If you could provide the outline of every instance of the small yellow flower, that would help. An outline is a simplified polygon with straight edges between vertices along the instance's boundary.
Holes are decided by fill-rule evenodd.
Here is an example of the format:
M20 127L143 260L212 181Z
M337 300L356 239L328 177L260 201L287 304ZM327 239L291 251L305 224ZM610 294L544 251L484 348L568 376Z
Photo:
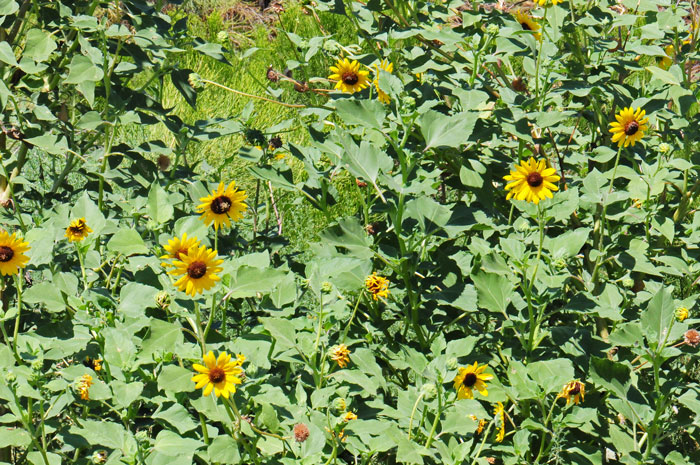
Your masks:
M492 379L493 375L484 372L488 365L479 366L478 362L474 362L474 364L466 367L460 367L457 374L454 379L454 387L457 391L458 397L460 399L473 399L473 390L477 390L481 394L486 397L488 394L486 381Z
M25 267L30 258L23 254L30 249L29 244L16 236L16 232L11 235L6 231L0 229L0 273L4 276L18 274L20 269Z
M548 0L535 0L539 5L540 6L544 6L546 5ZM564 1L562 0L551 0L551 4L554 5L556 5Z
M343 92L352 94L362 90L369 86L368 71L360 69L360 64L356 61L351 62L346 58L337 61L336 65L330 67L331 74L328 79L337 81L335 88Z
M347 364L350 360L349 357L350 351L345 344L339 344L331 349L331 354L330 358L337 363L340 368L345 368Z
M503 404L498 401L494 409L494 416L497 422L498 430L496 441L498 442L502 442L504 438L505 434L505 412Z
M159 258L166 260L174 259L175 260L182 260L183 257L188 254L191 249L199 247L200 243L197 237L188 237L184 232L181 238L175 237L168 240L168 244L163 247L167 253ZM162 266L172 266L170 263L164 262Z
M561 392L558 394L557 398L566 398L568 406L572 402L577 405L579 402L584 400L585 392L585 386L581 381L575 380L570 382L563 387Z
M347 411L343 417L343 421L348 422L354 420L355 420L358 418L356 414L354 412L350 411Z
M373 274L367 277L365 281L366 288L372 295L374 300L376 301L380 298L387 298L389 293L388 286L389 286L389 282L387 278L380 276L379 277L375 271Z
M222 224L230 227L230 221L239 221L248 207L245 201L247 197L246 193L235 188L235 181L232 181L226 188L222 181L211 195L200 198L201 203L197 208L197 212L202 214L200 217L208 227L213 221L215 230L218 230Z
M509 181L505 188L509 192L506 198L508 200L514 197L517 200L523 200L537 204L542 200L553 197L552 192L559 189L554 183L560 179L554 168L548 167L545 159L537 161L532 157L528 161L522 160L519 165L515 164L515 170L510 171L510 175L504 176L504 180Z
M619 147L633 146L644 137L644 132L648 130L648 118L645 118L645 110L638 108L634 110L630 107L621 110L615 117L617 121L610 124L609 132L613 134L612 139L612 143L617 143Z
M232 356L225 352L221 352L217 359L211 350L202 358L205 365L197 364L193 364L193 368L199 373L193 376L191 380L196 382L195 389L203 388L203 395L208 396L213 390L217 398L222 395L228 399L230 395L236 392L236 386L242 383L239 375L243 372L241 365L245 357L239 355L232 361Z
M378 83L379 73L380 75L380 69L388 73L393 73L393 63L392 63L385 59L383 59L379 65L374 64L375 72L375 78L373 83L377 92L377 96L378 100L386 104L389 104L391 99L388 94L381 90Z
M521 26L523 30L532 31L534 36L536 40L540 41L542 37L539 31L541 27L530 15L518 9L515 14L515 18Z
M224 261L217 258L217 252L204 246L191 248L185 255L181 255L181 259L173 262L173 269L168 272L169 274L180 277L174 284L177 288L193 297L197 294L209 289L215 285L221 278L216 274L224 270L220 266Z
M84 374L79 378L77 386L78 391L82 400L89 400L89 388L93 385L92 377L88 374Z
M682 322L689 317L689 312L687 308L683 307L680 307L675 310L675 314L676 318L679 322Z
M65 237L71 242L79 242L86 238L92 230L87 224L85 218L80 218L71 222L65 233Z
M666 56L661 58L657 60L658 62L658 66L666 71L673 63L673 59L675 55L675 48L673 44L668 44L664 49Z

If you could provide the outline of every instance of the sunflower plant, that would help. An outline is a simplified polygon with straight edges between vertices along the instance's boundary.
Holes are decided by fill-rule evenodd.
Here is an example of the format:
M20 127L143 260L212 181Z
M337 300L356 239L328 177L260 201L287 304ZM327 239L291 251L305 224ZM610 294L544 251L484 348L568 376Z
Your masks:
M0 1L0 108L0 463L365 464L692 464L700 462L698 288L700 281L699 152L697 9L688 3L547 1L521 3L317 2L290 5L269 25L291 54L271 56L265 75L248 74L247 58L267 50L245 47L234 30L215 31L216 40L197 37L197 4L159 1L25 2ZM204 142L226 137L241 148L205 161L200 150ZM214 72L228 66L258 85L256 93L243 92ZM237 101L233 114L208 114L197 103L210 96ZM263 108L285 109L263 124L256 117Z

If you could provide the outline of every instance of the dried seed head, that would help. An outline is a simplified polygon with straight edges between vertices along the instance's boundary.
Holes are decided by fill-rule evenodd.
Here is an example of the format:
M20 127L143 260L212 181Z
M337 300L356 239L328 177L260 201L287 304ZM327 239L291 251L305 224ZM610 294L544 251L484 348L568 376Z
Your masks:
M166 155L162 154L158 156L157 163L158 167L160 171L166 171L170 168L171 162L170 158Z
M684 333L684 342L688 345L692 346L693 347L697 347L700 342L700 332L694 329L690 329Z
M299 82L295 83L294 88L297 92L304 93L308 91L309 89L309 87L307 83L302 81L303 82Z
M279 80L279 73L271 66L270 66L267 71L266 76L269 81L274 82L278 82Z
M518 92L526 92L527 90L527 86L525 82L522 77L518 77L512 81L511 85L514 90Z
M363 181L358 178L357 177L355 181L357 186L361 188L367 187L367 183Z
M301 423L296 423L293 428L294 437L297 442L304 442L309 436L310 432L308 428L305 424Z

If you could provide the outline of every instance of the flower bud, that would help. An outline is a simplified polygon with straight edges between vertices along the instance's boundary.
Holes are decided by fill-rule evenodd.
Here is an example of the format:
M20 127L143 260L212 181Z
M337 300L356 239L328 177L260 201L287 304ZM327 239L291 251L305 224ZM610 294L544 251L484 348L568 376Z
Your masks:
M196 90L194 91L199 91L203 90L205 85L202 78L199 74L195 73L190 73L188 77L188 83Z
M634 286L634 280L631 278L625 278L622 283L625 288L630 289Z
M658 145L658 151L661 153L667 153L671 151L671 147L669 144L665 143L662 143Z
M446 366L449 370L453 370L457 369L458 365L458 361L457 358L453 357L446 361Z
M675 316L678 321L681 322L688 318L689 312L687 308L683 307L680 307L675 310Z
M217 40L220 42L224 42L228 40L229 36L227 31L222 31L224 30L217 32Z
M437 395L437 388L435 384L431 383L426 383L428 384L423 385L421 389L421 390L424 394L424 399L429 400L433 398Z
M497 35L499 31L500 27L495 24L491 24L487 26L486 29L487 34L492 35Z
M171 298L168 292L164 290L163 290L159 292L158 293L155 298L157 306L162 309L165 310L169 307L171 300Z

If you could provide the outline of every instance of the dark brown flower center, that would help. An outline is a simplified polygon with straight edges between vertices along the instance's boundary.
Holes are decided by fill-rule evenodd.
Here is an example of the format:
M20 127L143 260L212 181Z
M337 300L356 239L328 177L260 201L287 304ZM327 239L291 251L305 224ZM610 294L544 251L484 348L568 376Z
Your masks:
M224 214L228 212L232 205L231 200L225 196L221 196L214 199L211 204L211 210L216 214Z
M69 227L71 233L75 235L82 235L85 230L87 224L80 222L75 225Z
M574 396L579 394L580 392L580 385L577 383L575 383L573 387L569 390L569 395Z
M476 374L472 372L468 373L464 376L463 385L468 387L472 387L475 383L476 385L477 379L478 379Z
M540 186L543 182L543 178L540 173L535 171L536 172L532 172L527 175L527 183L532 187L536 187Z
M193 279L197 279L201 278L206 274L207 268L206 264L201 261L195 261L190 264L187 269L187 273L189 277Z
M212 383L217 384L225 380L226 376L225 371L221 368L217 366L215 367L209 371L209 378Z
M14 251L9 247L5 246L0 246L0 262L8 262L12 259L14 255Z
M639 129L639 123L636 121L631 121L627 123L626 122L624 129L624 131L627 136L631 136L635 134Z
M529 24L525 22L522 22L521 25L523 30L532 30Z
M356 73L352 71L348 71L342 75L342 80L345 84L350 85L355 85L359 81L359 77Z

